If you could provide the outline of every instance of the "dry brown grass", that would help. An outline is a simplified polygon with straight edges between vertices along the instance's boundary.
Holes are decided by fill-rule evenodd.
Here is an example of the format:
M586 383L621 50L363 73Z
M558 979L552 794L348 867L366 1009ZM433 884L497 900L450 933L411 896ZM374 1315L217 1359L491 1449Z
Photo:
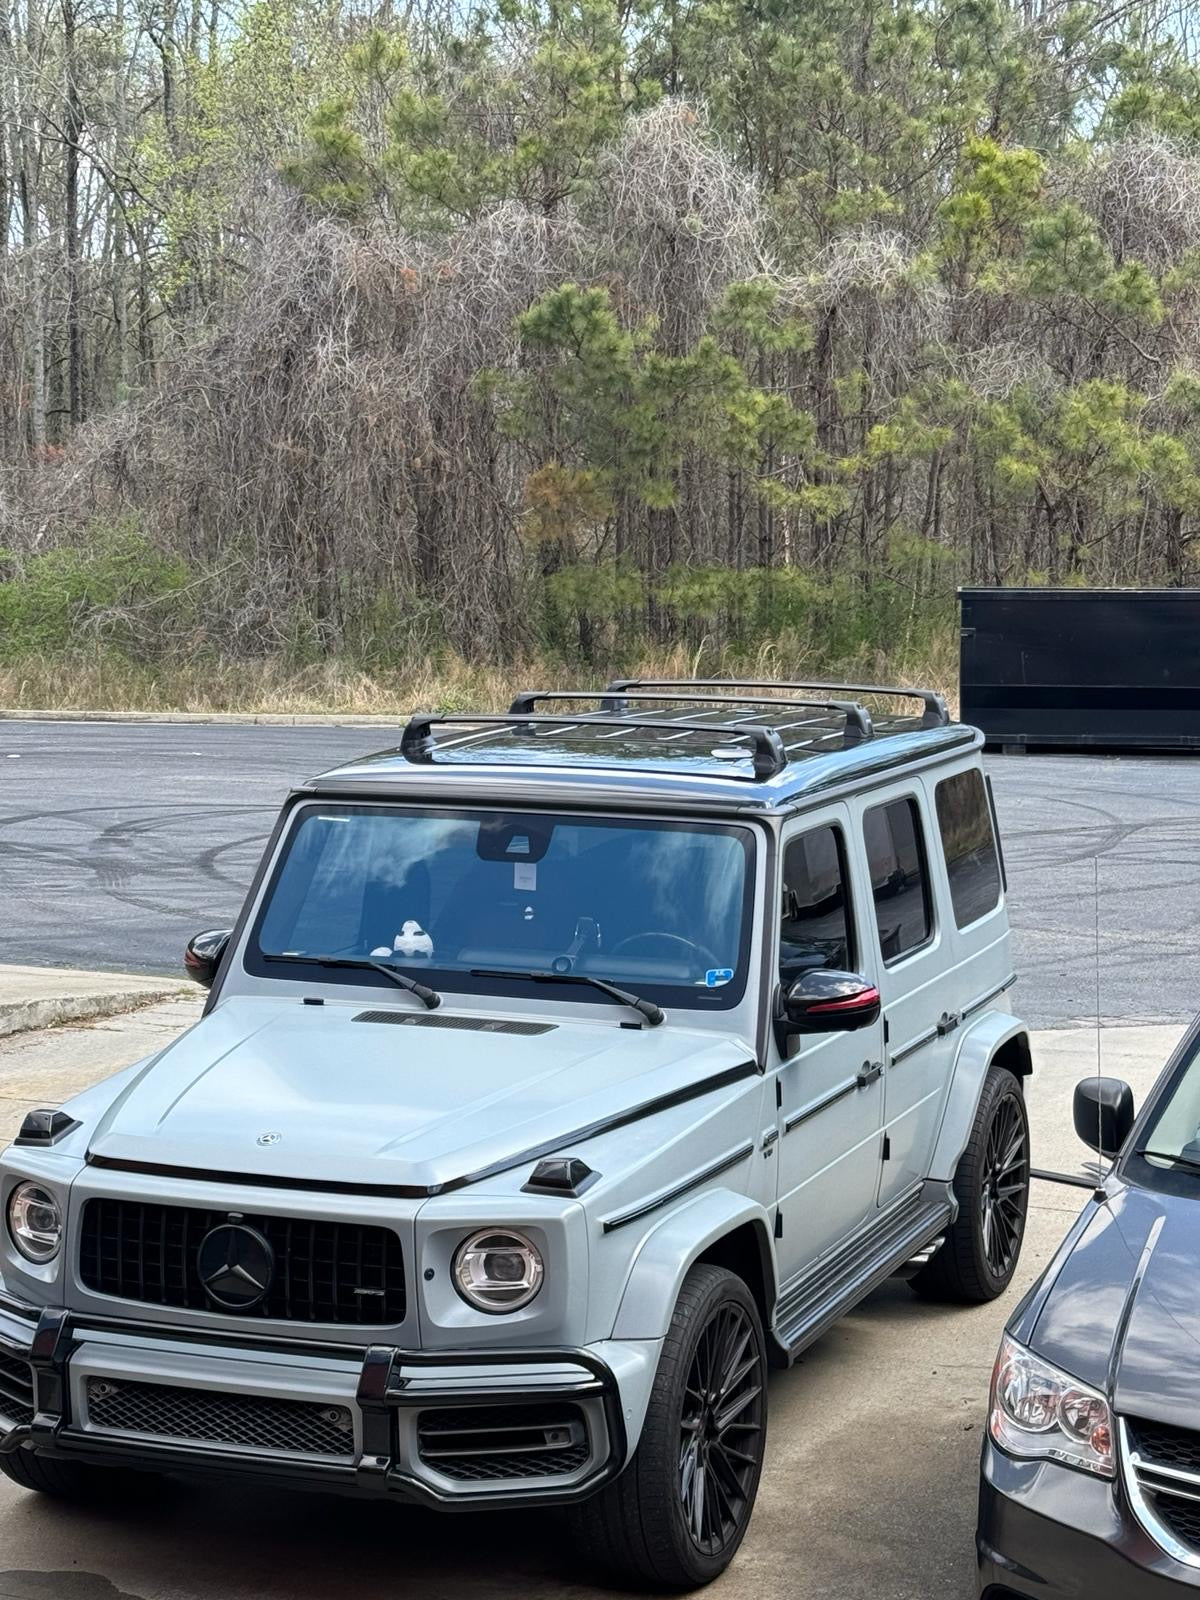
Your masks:
M0 707L17 710L224 712L289 714L402 715L415 710L503 709L518 689L597 685L616 675L653 677L734 676L782 680L810 678L932 686L957 704L957 660L949 637L919 660L882 653L837 665L799 657L777 643L764 644L753 657L679 647L649 655L639 654L590 670L537 659L502 667L480 667L455 658L410 661L390 673L369 672L338 658L311 667L289 668L279 657L215 666L190 662L149 667L111 656L63 659L34 657L0 667Z

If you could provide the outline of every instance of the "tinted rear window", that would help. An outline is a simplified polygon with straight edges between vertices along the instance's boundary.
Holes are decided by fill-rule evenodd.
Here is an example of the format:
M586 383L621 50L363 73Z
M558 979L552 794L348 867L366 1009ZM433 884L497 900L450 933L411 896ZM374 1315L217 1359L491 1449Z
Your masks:
M882 955L886 964L894 963L926 942L932 931L925 852L920 815L914 798L901 798L870 809L864 813L864 834Z
M938 783L936 790L937 817L947 867L952 903L957 925L960 929L978 920L996 907L1000 899L1001 877L990 810L982 774L972 768Z

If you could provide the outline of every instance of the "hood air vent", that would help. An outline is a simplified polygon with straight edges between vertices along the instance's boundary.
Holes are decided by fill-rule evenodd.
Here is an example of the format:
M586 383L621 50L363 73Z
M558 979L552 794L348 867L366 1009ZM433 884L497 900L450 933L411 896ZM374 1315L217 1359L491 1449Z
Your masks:
M465 1016L448 1016L375 1010L368 1010L356 1015L352 1020L356 1022L387 1024L403 1026L482 1032L530 1037L553 1031L557 1024L528 1022L519 1020Z

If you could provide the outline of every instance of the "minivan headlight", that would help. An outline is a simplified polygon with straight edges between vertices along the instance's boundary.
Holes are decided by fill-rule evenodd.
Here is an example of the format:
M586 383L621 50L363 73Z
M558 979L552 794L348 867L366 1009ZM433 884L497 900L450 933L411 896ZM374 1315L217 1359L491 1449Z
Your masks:
M8 1229L17 1250L28 1260L37 1264L45 1264L53 1260L61 1249L63 1234L62 1212L58 1202L52 1193L40 1184L32 1182L22 1182L13 1189L8 1202Z
M1031 1459L1049 1459L1108 1478L1114 1477L1114 1432L1110 1407L1104 1396L1038 1357L1007 1335L1002 1340L993 1378L989 1427L993 1440L1011 1455Z
M529 1304L541 1289L545 1274L542 1255L526 1236L514 1230L492 1228L474 1233L459 1246L453 1259L453 1278L459 1294L475 1309L492 1314L512 1313Z

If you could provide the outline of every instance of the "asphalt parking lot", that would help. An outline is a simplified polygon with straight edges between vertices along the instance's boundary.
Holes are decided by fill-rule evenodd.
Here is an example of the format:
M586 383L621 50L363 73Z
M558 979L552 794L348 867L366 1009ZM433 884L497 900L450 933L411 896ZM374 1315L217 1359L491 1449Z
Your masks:
M281 800L294 781L397 740L391 728L75 723L0 720L0 962L178 973L182 947L192 932L232 921ZM1200 859L1200 784L1194 759L1137 759L1057 756L989 758L1005 844L1019 985L1015 1004L1034 1027L1058 1026L1096 1016L1098 945L1100 1013L1112 1020L1183 1020L1196 1008Z

